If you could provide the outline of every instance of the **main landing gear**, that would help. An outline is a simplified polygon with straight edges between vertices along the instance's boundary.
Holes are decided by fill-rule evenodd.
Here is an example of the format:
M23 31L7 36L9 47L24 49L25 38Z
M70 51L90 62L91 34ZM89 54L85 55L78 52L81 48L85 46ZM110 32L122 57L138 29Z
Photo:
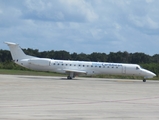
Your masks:
M72 77L71 76L67 76L67 79L72 79Z
M71 71L67 77L67 79L71 79L75 78L75 73L72 72Z

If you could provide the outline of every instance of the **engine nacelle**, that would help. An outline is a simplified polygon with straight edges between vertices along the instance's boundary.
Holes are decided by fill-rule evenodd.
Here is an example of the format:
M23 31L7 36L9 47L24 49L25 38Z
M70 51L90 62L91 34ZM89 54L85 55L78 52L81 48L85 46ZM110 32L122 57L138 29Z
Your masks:
M31 66L32 63L33 65L42 66L50 66L51 64L51 59L43 58L32 58L34 59L29 59L28 62Z

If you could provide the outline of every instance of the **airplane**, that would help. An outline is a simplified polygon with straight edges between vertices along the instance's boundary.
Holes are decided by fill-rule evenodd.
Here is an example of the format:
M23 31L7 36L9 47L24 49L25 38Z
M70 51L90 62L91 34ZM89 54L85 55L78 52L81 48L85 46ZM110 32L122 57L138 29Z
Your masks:
M130 64L118 63L100 62L95 62L81 61L63 60L57 60L46 58L41 58L33 56L27 55L26 55L18 44L10 42L3 42L5 43L9 46L12 58L15 63L26 68L34 70L43 71L49 71L53 72L62 73L68 74L67 79L71 79L76 78L74 77L81 74L90 75L105 74L114 75L118 75L137 76L142 76L143 78L143 82L146 82L147 77L148 78L152 78L157 75L156 74L150 71L140 67L138 64Z

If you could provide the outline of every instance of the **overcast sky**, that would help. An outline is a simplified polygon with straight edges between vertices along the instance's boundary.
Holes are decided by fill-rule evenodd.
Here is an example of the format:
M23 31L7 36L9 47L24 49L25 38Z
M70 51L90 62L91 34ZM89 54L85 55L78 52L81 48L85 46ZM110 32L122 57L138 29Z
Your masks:
M75 52L79 53L83 52L84 53L89 54L93 52L102 52L109 54L109 52L126 51L130 53L138 52L142 52L150 55L159 54L159 0L0 0L0 49L8 49L8 47L2 42L7 41L18 43L23 48L28 48L39 49L39 51L58 50L65 50L71 53Z

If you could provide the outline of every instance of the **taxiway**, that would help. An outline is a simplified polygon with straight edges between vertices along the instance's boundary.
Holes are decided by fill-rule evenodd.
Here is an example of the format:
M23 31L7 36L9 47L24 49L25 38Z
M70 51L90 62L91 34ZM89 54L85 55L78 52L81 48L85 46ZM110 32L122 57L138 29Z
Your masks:
M68 80L63 77L32 76L10 75L0 75L0 119L3 120L66 120L151 120L159 120L159 81L153 81L147 80L147 82L143 84L142 80L128 80L112 79L90 78L76 78L72 80Z

